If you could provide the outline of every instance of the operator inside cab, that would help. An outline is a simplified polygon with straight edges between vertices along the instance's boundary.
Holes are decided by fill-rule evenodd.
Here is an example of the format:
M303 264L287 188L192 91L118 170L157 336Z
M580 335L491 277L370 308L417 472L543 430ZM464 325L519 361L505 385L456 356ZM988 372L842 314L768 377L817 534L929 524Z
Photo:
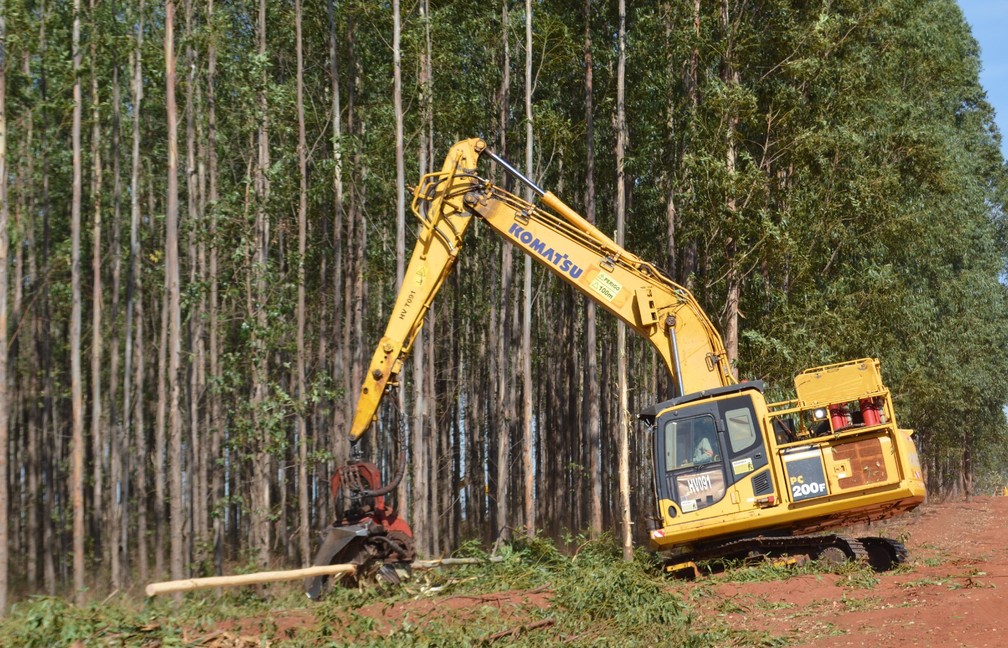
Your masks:
M692 461L695 464L701 464L713 462L715 454L713 447L713 428L711 425L712 421L700 419L697 432L697 439Z

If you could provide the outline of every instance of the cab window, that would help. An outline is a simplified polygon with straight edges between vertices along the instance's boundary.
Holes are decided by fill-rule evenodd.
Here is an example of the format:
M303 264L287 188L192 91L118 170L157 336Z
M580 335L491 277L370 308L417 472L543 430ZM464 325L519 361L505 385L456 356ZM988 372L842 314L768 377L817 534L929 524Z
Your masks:
M753 447L758 439L750 408L745 407L726 411L725 418L727 425L729 441L733 456Z
M698 465L712 462L719 458L720 454L715 433L715 424L712 416L706 415L679 420L672 420L667 422L664 429L665 441L665 460L666 470L673 470L679 467Z

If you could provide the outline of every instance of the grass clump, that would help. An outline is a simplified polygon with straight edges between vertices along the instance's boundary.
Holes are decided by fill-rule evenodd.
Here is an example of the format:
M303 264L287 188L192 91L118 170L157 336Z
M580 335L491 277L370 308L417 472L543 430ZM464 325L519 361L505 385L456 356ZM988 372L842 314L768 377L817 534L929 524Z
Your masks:
M149 639L155 638L163 645L175 645L178 637L177 629L153 622L150 614L137 612L124 605L110 605L106 603L93 603L86 606L78 607L62 599L54 597L35 597L14 605L9 614L0 625L0 645L28 648L46 648L79 644L86 646L129 645L140 645Z

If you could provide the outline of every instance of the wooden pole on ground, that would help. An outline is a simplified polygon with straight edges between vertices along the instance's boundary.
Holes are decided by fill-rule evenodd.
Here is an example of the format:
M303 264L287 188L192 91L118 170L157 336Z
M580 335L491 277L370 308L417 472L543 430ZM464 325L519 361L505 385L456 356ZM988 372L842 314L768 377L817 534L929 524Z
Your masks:
M339 565L317 566L292 570L259 572L239 575L185 579L153 583L147 585L145 589L147 596L219 587L237 586L279 581L288 581L323 575L337 576L341 577L350 574L354 574L357 566L350 564L337 564Z
M450 566L473 565L497 562L501 562L503 559L497 555L488 559L476 558L445 558L429 560L419 560L412 562L411 567L415 570L424 570Z

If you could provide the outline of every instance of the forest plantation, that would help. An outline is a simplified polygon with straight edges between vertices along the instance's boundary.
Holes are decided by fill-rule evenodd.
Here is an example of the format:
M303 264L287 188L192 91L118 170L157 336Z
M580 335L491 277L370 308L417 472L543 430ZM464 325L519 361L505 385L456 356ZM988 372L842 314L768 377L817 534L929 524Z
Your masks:
M849 359L878 357L903 427L914 428L930 498L990 493L1008 480L1008 294L1006 288L1008 176L991 107L979 82L979 49L955 0L736 0L624 3L583 0L400 1L0 0L0 401L0 612L34 593L91 601L156 580L308 564L333 513L327 480L351 453L347 432L367 364L385 327L417 229L408 201L422 175L438 169L453 142L473 136L694 294L721 334L736 377L767 381L767 399L790 399L795 371ZM620 335L616 321L477 222L378 418L356 449L389 476L406 448L406 475L390 500L412 523L420 557L447 555L465 542L534 531L566 549L579 535L620 534L618 467L620 429L629 426L629 499L635 545L647 541L641 514L654 504L651 447L636 414L670 394L671 380L646 340ZM502 169L487 164L480 172L507 185Z

